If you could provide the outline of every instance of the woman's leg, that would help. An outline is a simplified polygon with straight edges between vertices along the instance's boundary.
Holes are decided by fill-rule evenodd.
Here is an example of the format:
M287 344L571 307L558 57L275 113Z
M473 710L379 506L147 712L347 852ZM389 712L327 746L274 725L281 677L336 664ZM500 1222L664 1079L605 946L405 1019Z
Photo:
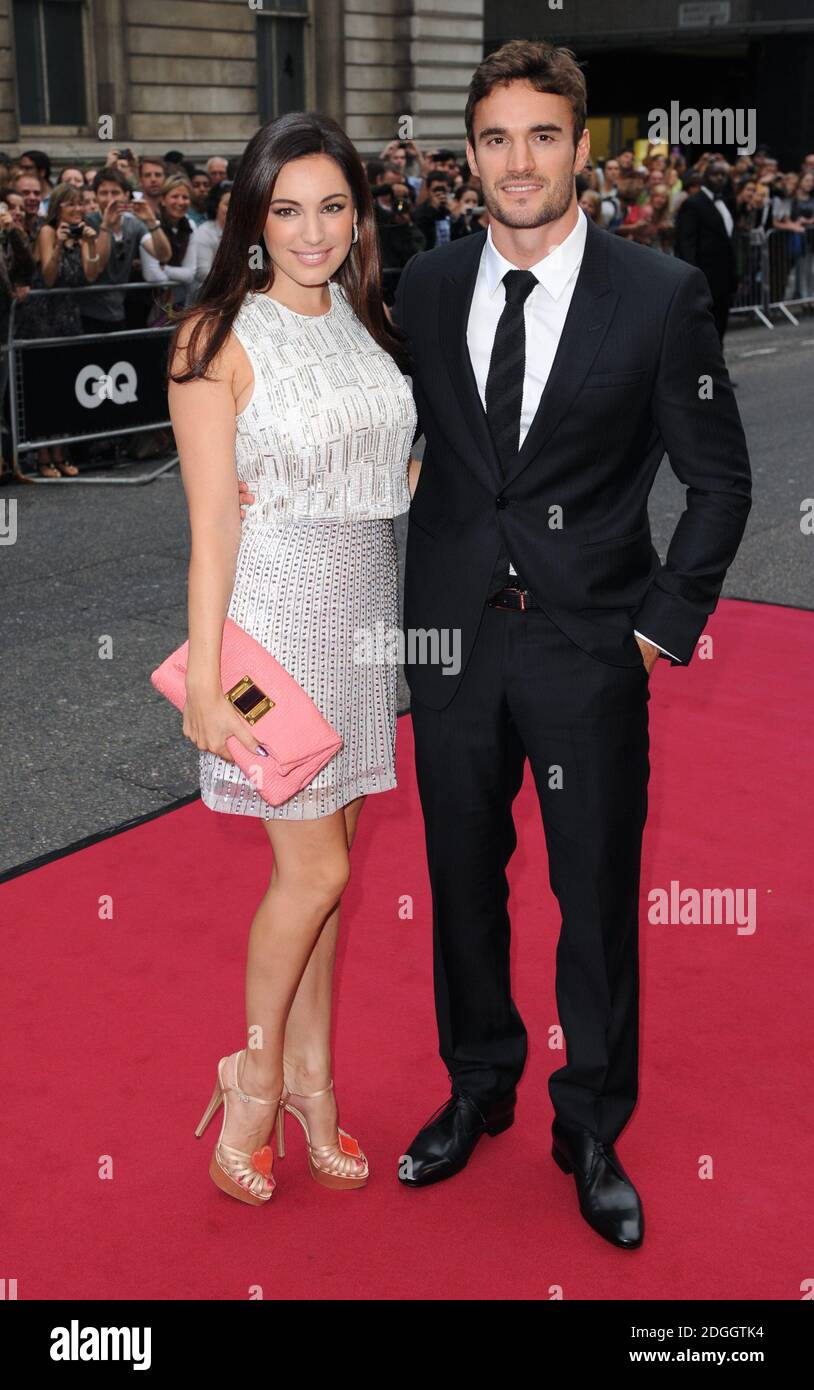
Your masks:
M331 1033L334 967L340 920L340 904L338 903L326 920L312 951L288 1016L285 1033L286 1080L293 1091L308 1093L323 1089L332 1078ZM337 1108L335 1096L333 1090L307 1101L297 1096L294 1102L308 1120L312 1143L316 1146L336 1142ZM365 797L360 797L344 807L348 852L351 847Z
M246 981L247 1049L245 1065L239 1076L240 1085L250 1094L274 1101L281 1093L283 1082L282 1058L286 1021L301 978L327 916L334 910L350 874L345 818L341 811L313 821L264 821L272 845L274 861L269 887L257 910L250 929ZM259 1112L259 1106L232 1107L224 1142L250 1152L266 1143L275 1111Z

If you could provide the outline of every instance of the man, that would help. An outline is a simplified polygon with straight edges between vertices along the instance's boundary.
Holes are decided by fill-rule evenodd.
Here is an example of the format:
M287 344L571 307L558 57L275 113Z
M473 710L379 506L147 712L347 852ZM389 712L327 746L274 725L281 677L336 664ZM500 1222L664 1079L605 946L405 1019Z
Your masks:
M615 230L621 223L624 216L621 201L618 195L618 187L621 171L618 159L609 158L605 163L603 171L603 188L601 196L601 206L600 217L603 225L610 230Z
M21 175L35 176L38 182L40 195L39 208L39 215L44 218L47 213L50 195L54 188L51 182L51 163L49 157L44 151L36 150L29 150L24 152L19 156L18 163Z
M412 217L412 191L406 181L379 186L379 190L387 189L386 193L373 191L379 237L382 275L383 297L385 304L392 305L395 286L400 271L417 250L425 250L425 240L421 231L414 223Z
M722 344L726 330L731 300L737 281L736 259L733 239L734 217L725 196L729 188L729 168L724 160L712 160L704 171L702 187L683 202L676 216L674 249L676 256L703 271L708 283L712 300L714 317Z
M210 179L211 186L214 187L228 177L228 160L224 157L213 156L208 159L205 167Z
M41 200L41 182L38 174L25 172L18 175L15 185L15 191L22 197L24 212L24 232L30 248L33 250L43 218L40 212Z
M417 206L413 216L414 221L424 237L427 250L451 242L451 211L449 203L450 191L450 179L448 174L439 171L428 174L426 181L427 198Z
M146 200L139 201L131 200L128 182L116 167L99 170L92 185L101 211L87 214L85 219L99 234L98 253L107 259L96 284L125 285L130 279L133 263L144 235L148 232L147 249L160 260L169 260L172 249L169 240ZM123 331L126 326L125 291L112 288L85 296L81 313L83 331L87 333Z
M144 156L139 163L139 185L152 214L152 220L158 220L160 212L160 193L167 176L167 169L163 160L155 156Z
M638 1079L638 909L641 843L647 808L649 675L660 653L674 665L689 663L740 541L750 506L750 471L745 439L700 271L627 242L588 222L575 203L575 177L589 157L584 78L572 55L542 42L512 41L484 59L474 74L466 110L467 161L481 179L489 229L413 257L401 275L394 312L412 351L414 392L427 449L409 515L404 601L404 631L460 635L455 673L408 642L406 663L433 907L435 999L441 1053L452 1083L451 1095L420 1131L399 1162L404 1185L421 1187L460 1172L483 1134L497 1135L511 1124L528 1041L510 986L506 867L517 842L511 809L529 757L539 795L553 886L562 914L555 984L568 1061L551 1075L554 1159L575 1181L581 1214L600 1235L620 1248L636 1248L644 1238L641 1201L613 1146L636 1104ZM690 497L662 564L650 541L647 500L665 448ZM702 375L712 378L712 399L698 393Z
M197 226L207 223L207 201L212 187L209 176L204 169L195 168L191 178L192 190L191 203L187 213L187 218Z

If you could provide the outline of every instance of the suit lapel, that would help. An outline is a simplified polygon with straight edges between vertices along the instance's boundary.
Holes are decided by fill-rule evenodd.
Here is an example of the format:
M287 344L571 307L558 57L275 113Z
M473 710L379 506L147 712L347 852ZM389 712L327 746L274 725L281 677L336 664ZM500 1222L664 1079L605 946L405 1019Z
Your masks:
M461 265L453 272L445 275L439 298L439 340L448 372L453 384L458 409L457 414L474 443L474 451L465 451L465 458L482 483L499 489L503 483L500 460L495 448L477 386L467 344L467 323L486 235L486 230L466 236L459 242Z
M547 383L519 453L504 476L475 379L467 343L467 322L487 232L474 234L461 241L461 268L445 275L439 303L439 340L459 407L459 414L475 446L476 453L465 457L481 481L501 489L514 480L540 452L577 395L598 352L618 302L619 294L612 290L607 263L607 233L589 220L583 257L567 315Z

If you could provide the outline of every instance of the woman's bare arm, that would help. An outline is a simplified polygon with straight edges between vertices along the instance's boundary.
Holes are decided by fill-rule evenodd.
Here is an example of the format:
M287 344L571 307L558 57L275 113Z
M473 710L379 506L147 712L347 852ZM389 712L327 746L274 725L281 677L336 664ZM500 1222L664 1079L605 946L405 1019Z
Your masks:
M36 240L34 256L35 260L39 262L44 283L48 287L53 287L58 277L61 243L53 227L49 224L44 224L40 229Z
M189 513L191 537L189 576L189 640L188 683L201 690L220 689L220 652L222 629L232 591L240 532L235 461L235 411L230 376L213 363L208 380L200 379L180 385L169 383L169 406ZM172 370L183 371L187 365L186 349L192 324L186 323L180 334Z
M169 386L169 406L189 512L191 540L188 586L189 648L186 683L188 700L183 731L201 747L206 747L232 761L224 742L229 733L237 734L252 752L258 747L245 722L224 697L220 677L220 658L223 628L232 592L241 527L235 461L236 420L232 356L225 347L209 368L209 378ZM188 339L195 320L183 324L172 364L175 372L186 369Z

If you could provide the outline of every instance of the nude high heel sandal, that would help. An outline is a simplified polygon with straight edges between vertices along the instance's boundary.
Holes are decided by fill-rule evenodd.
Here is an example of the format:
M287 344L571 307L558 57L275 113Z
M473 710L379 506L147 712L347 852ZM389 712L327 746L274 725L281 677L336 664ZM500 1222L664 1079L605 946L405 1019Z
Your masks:
M323 1186L337 1190L350 1190L362 1187L367 1183L369 1172L368 1162L355 1139L338 1126L338 1143L315 1146L311 1143L308 1122L302 1111L287 1102L290 1096L312 1098L326 1093L333 1088L333 1078L328 1086L312 1093L295 1093L285 1083L277 1119L277 1150L281 1159L285 1154L283 1119L285 1110L295 1116L302 1126L306 1137L310 1173L313 1178ZM362 1160L364 1167L362 1171L357 1171L357 1165L350 1163L352 1159Z
M259 1205L269 1201L277 1183L272 1175L273 1153L269 1144L250 1154L222 1142L227 1116L226 1092L233 1092L242 1103L252 1102L266 1106L278 1106L276 1118L277 1148L281 1158L284 1151L282 1093L276 1102L248 1095L238 1084L238 1065L245 1064L246 1048L219 1060L218 1076L211 1099L195 1131L196 1137L201 1137L221 1102L225 1105L220 1135L212 1154L209 1170L211 1178L222 1191L248 1204ZM226 1065L230 1063L234 1082L229 1085L225 1080Z

